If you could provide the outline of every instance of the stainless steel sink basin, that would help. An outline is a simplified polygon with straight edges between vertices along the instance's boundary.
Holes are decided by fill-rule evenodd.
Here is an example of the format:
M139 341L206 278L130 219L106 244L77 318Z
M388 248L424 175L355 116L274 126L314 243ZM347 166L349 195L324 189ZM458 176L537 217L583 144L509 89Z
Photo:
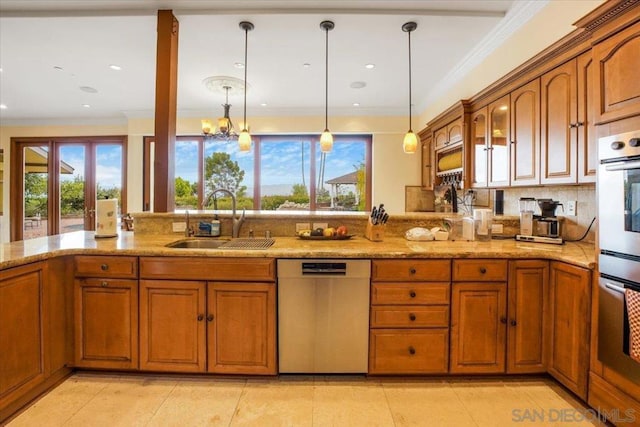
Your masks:
M230 239L188 238L190 239L183 239L169 243L164 246L171 248L196 249L218 249L255 250L266 249L272 245L275 241L270 238L244 238Z
M230 240L226 239L200 239L196 238L194 239L184 239L169 243L165 247L174 248L197 249L214 249L219 248Z

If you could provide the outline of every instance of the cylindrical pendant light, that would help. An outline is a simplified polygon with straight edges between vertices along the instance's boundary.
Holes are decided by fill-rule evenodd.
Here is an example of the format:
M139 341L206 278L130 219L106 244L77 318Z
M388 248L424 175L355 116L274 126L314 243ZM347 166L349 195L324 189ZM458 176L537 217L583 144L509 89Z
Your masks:
M411 85L411 32L417 28L417 23L413 22L408 22L402 25L402 30L408 33L409 67L409 129L404 138L403 143L403 149L405 153L414 154L417 149L417 138L412 129L412 99L411 94L412 90Z
M247 81L247 68L248 32L249 31L254 29L254 25L250 22L246 21L242 21L239 25L245 32L245 44L244 67L244 97L243 128L239 135L238 140L240 151L247 152L251 150L251 136L248 130L246 114L247 98L247 90L248 86Z
M334 22L330 21L322 21L320 24L321 29L325 31L325 98L325 128L320 138L320 142L321 152L326 153L331 151L333 146L333 137L328 127L328 32L334 28L335 26Z

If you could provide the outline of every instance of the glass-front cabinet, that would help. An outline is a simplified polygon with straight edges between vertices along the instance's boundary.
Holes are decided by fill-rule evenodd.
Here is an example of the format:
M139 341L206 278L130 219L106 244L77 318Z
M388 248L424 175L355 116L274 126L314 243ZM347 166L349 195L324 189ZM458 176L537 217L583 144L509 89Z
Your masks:
M511 97L507 95L488 105L488 135L489 141L488 148L488 186L492 187L509 186L510 144L509 107Z
M472 113L471 118L471 140L470 147L472 170L470 176L472 187L487 187L487 168L488 158L487 153L488 149L487 130L487 106Z

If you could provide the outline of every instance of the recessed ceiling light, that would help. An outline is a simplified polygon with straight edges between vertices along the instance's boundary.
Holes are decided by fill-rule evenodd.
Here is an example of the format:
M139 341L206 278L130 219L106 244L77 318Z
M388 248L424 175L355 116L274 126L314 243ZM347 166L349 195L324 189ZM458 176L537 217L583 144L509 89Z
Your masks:
M84 92L91 93L97 93L98 91L98 90L92 87L86 86L80 86L79 89Z
M312 65L309 63L304 63L303 66L304 68L308 68Z
M243 69L244 68L244 64L239 62L235 62L237 63L234 63L234 67L239 69Z
M358 89L366 87L366 82L360 81L355 81L350 84L350 86L351 88Z
M369 63L370 64L366 64L365 67L367 69L371 69L375 68L375 64Z
M91 106L88 104L82 104L82 107L86 108L90 108Z
M265 103L262 103L260 105L263 107L265 107L269 104Z
M58 66L54 66L53 68L58 71L63 71L63 67Z
M3 72L3 70L4 69L0 68L0 72Z
M109 65L109 68L113 70L119 71L122 70L122 67L119 66L114 64L110 64L112 65Z
M360 103L356 102L355 101L352 105L355 107L359 107L360 105Z
M7 105L3 104L0 104L0 109L6 109L8 108Z

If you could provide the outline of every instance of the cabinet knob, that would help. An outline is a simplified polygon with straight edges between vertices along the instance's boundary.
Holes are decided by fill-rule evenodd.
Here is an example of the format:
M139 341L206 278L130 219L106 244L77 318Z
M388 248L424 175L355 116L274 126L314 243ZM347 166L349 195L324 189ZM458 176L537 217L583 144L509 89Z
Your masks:
M516 320L514 319L513 318L510 322L511 327L512 326L516 326L517 324Z
M500 323L505 324L507 323L507 318L505 316L501 316L500 319Z
M409 317L410 321L415 321L416 319L416 315L414 313L410 313Z
M584 126L584 122L578 122L576 125L576 127L580 127Z
M487 271L485 267L480 267L480 269L479 270L481 274L485 274Z
M198 322L199 321L203 321L204 317L204 315L203 314L199 314L197 317Z
M213 314L208 314L207 319L208 322L212 322L214 318Z
M416 351L414 347L410 346L408 349L409 354L411 355L415 355Z
M513 145L517 144L516 143L516 142L517 141L513 140L509 142Z
M486 147L482 149L484 150L482 151L488 151L488 148Z
M108 282L104 281L101 282L101 287L106 287L108 286Z
M415 298L416 296L416 292L414 291L410 291L409 295L410 295L411 298Z
M109 267L108 266L107 264L101 264L101 267L100 267L102 271L107 271Z
M569 126L570 129L576 128L577 126L576 124L572 123L570 123Z
M415 275L416 273L416 269L412 267L409 270L409 271L411 275Z

